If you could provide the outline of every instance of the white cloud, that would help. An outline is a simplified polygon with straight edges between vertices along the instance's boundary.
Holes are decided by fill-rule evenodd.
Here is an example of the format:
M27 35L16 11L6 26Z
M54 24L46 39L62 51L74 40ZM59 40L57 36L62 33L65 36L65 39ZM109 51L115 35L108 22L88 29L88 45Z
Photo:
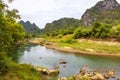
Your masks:
M53 21L63 17L72 17L80 19L81 15L85 12L85 10L93 6L99 1L101 0L15 0L11 5L10 3L10 8L15 8L19 10L20 12L20 14L23 20L27 21L28 20L32 22L34 22L41 28L42 28L46 25L45 24ZM119 1L120 3L120 0L116 0Z

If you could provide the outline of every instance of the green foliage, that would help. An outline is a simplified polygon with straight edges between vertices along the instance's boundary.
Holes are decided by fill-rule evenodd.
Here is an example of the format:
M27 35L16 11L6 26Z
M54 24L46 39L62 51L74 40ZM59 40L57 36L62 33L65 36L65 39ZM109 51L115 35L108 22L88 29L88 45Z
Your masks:
M35 70L33 66L24 64L18 65L19 64L15 64L11 66L10 66L6 74L5 73L1 79L4 80L12 80L10 79L15 80L38 80L41 78L39 76L41 75L38 73L39 72Z
M110 31L112 27L111 25L100 23L96 22L93 27L92 30L92 34L90 35L94 38L106 38L110 36Z
M114 38L118 39L119 42L120 40L120 25L118 25L116 26L111 29L111 37Z
M0 52L0 75L4 75L8 72L9 66L13 64L13 63L10 58L8 58L5 52Z
M22 40L24 37L25 36L25 32L22 26L18 24L12 24L11 30L12 30L11 33L12 33L12 38L14 39L14 42L16 42ZM13 32L13 33L12 32Z
M118 1L113 0L115 1L112 3L109 1L107 1L111 3L106 3L106 0L101 0L103 1L100 1L94 6L89 9L87 9L85 13L83 15L81 20L81 24L88 27L89 26L93 25L95 22L101 22L107 24L111 24L112 26L116 25L120 23L120 6L115 6L120 4L116 2ZM107 5L104 4L105 2L106 4ZM110 4L112 5L109 5ZM108 7L109 6L111 7Z
M70 47L76 50L76 49L82 51L96 53L100 54L98 53L104 53L115 54L119 54L120 52L120 45L118 44L110 44L109 42L107 43L103 41L104 42L100 41L96 41L85 39L82 39L78 40L78 42L73 44L71 44L60 42L57 44L59 47L67 47L65 46ZM92 51L87 50L89 49Z
M77 43L77 40L76 40L72 38L64 40L62 40L59 42L71 44L76 43Z
M56 37L54 36L63 35L64 36L69 34L73 34L74 30L74 28L70 28L66 29L64 31L64 29L52 31L51 32L47 32L46 35L49 36Z
M74 36L72 36L76 39L79 38L83 38L81 37L85 38L89 38L91 34L91 28L87 28L79 27L81 28L77 28L74 32Z
M89 28L82 27L78 28L74 31L74 36L73 36L75 39L80 38L92 38L90 37L95 38L106 38L110 37L110 31L112 27L111 25L100 23L96 22L93 26L91 29L91 27Z
M61 18L61 19L52 22L52 23L47 23L44 29L42 30L42 32L47 33L47 32L56 31L56 30L63 30L64 34L66 34L67 31L63 29L70 29L70 28L75 28L79 26L79 20L78 19L74 19L74 18ZM69 32L69 33L71 33ZM70 31L70 30L69 30Z
M28 65L20 65L12 61L12 59L10 55L8 54L14 54L11 52L15 51L11 48L15 46L15 44L21 40L23 40L25 35L25 30L24 32L23 26L22 26L16 22L16 18L17 19L19 18L18 11L14 9L15 10L8 10L8 8L7 4L3 3L3 0L0 0L0 80L39 80L39 74L32 66ZM13 0L8 0L11 1Z
M18 22L23 26L25 30L28 34L32 34L36 35L41 33L41 31L35 23L32 24L30 21L25 22L23 21Z
M119 24L116 28L116 34L119 40L120 40L120 26Z
M17 23L16 23L15 19L18 19L19 18L18 11L14 9L15 10L8 10L7 6L8 8L7 4L6 4L2 2L4 1L0 0L0 13L1 11L0 18L0 50L2 50L6 49L6 50L10 47L16 42L19 41L24 38L25 33L23 27Z

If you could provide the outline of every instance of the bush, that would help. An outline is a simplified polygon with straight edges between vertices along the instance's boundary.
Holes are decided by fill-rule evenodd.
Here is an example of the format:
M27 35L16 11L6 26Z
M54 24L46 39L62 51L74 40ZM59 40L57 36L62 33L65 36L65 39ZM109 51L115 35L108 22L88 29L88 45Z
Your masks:
M60 34L56 37L59 39L63 37L62 36L64 35Z
M91 36L91 37L96 38L105 38L110 37L110 31L112 27L111 25L100 23L96 22L93 26L91 33L92 31Z
M91 33L91 28L77 28L74 32L73 36L74 34L73 38L77 39L78 38L82 38L80 37L86 38L90 37Z
M120 26L119 24L116 28L116 36L119 41L120 41Z
M13 64L12 60L8 57L7 56L5 52L1 52L0 55L0 75L3 75L7 73L9 68L9 66L13 65Z

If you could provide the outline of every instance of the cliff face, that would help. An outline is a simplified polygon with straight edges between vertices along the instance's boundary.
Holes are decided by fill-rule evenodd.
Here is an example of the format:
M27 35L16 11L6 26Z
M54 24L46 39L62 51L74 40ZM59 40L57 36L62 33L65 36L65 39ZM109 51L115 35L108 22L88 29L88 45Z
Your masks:
M120 18L120 7L119 3L115 0L103 0L99 2L97 4L91 8L86 10L81 19L82 24L86 26L91 26L95 21L96 23L96 21L110 24L114 24L119 22Z

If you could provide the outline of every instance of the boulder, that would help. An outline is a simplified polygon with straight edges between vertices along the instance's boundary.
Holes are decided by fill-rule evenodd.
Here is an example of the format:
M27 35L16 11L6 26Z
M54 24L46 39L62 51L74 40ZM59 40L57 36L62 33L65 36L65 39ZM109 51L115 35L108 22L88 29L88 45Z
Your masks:
M63 60L60 60L59 64L66 64L67 62Z
M59 71L57 70L52 70L46 69L36 68L37 72L38 71L43 75L50 75L59 74Z
M114 78L115 76L115 72L113 71L109 71L107 74L109 77Z
M90 76L90 80L105 80L104 76L102 74L98 73L97 73L91 77Z

